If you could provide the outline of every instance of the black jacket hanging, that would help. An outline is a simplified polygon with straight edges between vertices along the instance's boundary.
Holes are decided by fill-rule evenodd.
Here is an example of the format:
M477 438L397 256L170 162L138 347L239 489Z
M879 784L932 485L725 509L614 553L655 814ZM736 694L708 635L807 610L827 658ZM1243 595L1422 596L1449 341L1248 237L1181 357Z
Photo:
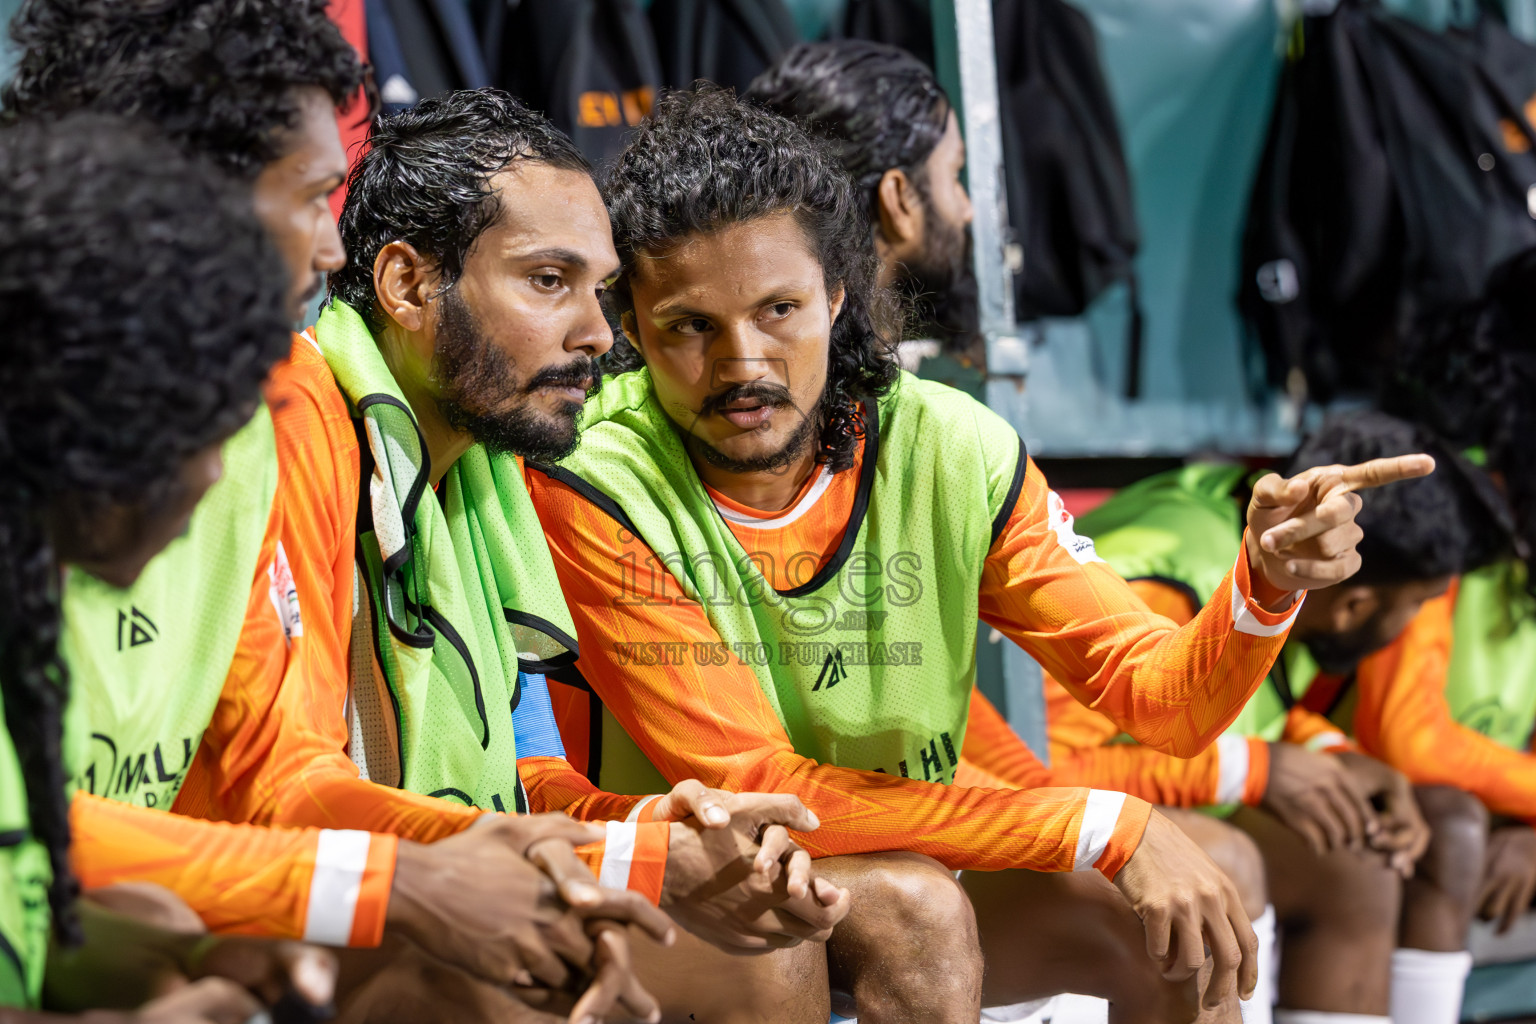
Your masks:
M649 112L663 80L650 25L637 0L522 0L514 4L496 1L482 19L488 69L493 82L540 110L572 138L589 160L599 167L614 158L622 148L630 128Z
M1470 28L1434 32L1386 12L1376 0L1342 0L1334 12L1302 20L1283 76L1245 228L1240 306L1260 345L1268 383L1285 386L1294 397L1326 399L1339 392L1377 388L1414 324L1481 301L1497 268L1536 246L1536 138L1530 118L1536 96L1536 49L1514 38L1496 18L1485 14Z
M743 93L752 80L800 39L792 17L783 0L653 0L649 14L667 87L685 88L701 78Z

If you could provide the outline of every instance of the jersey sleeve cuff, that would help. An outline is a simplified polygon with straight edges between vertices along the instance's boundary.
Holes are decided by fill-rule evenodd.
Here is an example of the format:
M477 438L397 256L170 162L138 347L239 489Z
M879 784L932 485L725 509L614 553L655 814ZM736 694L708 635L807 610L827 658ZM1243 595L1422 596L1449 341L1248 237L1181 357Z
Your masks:
M327 830L318 832L306 907L303 940L319 944L337 946L377 946L382 939L385 914L393 878L398 841L394 836L354 830Z
M1231 607L1234 629L1239 632L1260 637L1275 637L1284 635L1289 629L1299 611L1305 595L1305 591L1291 591L1288 605L1279 612L1271 612L1264 608L1255 597L1253 580L1248 558L1245 529L1245 539L1236 560L1232 574Z
M1073 870L1098 870L1111 881L1135 852L1150 816L1151 806L1146 801L1118 792L1103 790L1089 790L1085 805Z
M670 822L606 822L606 835L602 844L593 844L579 849L590 866L594 866L599 885L606 888L627 889L637 892L654 905L660 904L670 837Z
M1268 776L1270 765L1270 748L1267 742L1254 736L1246 738L1248 749L1248 777L1240 798L1242 803L1249 806L1256 806L1260 804L1267 790Z
M395 872L399 838L390 834L372 834L349 945L358 948L372 948L380 945L384 934L388 907Z

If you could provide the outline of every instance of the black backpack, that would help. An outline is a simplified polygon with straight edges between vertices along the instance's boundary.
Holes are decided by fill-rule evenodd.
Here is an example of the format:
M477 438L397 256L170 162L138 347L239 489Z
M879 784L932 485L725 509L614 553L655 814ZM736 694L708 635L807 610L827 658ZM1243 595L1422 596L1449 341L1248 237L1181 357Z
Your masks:
M782 0L654 0L648 13L656 39L665 85L684 89L701 79L732 88L739 94L745 91L751 81L800 39L793 18Z
M1099 59L1095 30L1087 17L1062 0L994 0L993 9L1009 219L1023 250L1023 265L1014 282L1016 311L1021 320L1080 315L1111 283L1124 282L1131 288L1132 317L1127 391L1133 398L1139 391L1141 322L1133 261L1139 245L1130 178L1116 116ZM933 56L927 4L921 0L852 0L845 27L849 35L904 46L931 65Z
M1303 19L1282 79L1245 229L1240 307L1262 351L1263 379L1299 400L1375 390L1418 325L1482 303L1497 271L1536 246L1536 136L1529 117L1536 101L1536 49L1514 38L1497 18L1485 13L1469 28L1434 32L1386 12L1377 0L1342 0L1332 13Z
M631 128L650 111L663 80L649 23L637 0L492 0L482 16L488 70L493 82L545 113L598 168L617 157Z

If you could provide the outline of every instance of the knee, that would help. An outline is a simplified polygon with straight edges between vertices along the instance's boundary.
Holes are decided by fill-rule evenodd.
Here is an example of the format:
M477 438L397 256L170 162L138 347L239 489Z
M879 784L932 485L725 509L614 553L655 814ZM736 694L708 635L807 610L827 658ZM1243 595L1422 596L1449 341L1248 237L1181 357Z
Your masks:
M1311 923L1326 926L1331 932L1355 937L1361 941L1396 935L1402 905L1402 885L1400 876L1375 857L1343 851L1325 855L1317 861L1318 870L1309 893L1311 898L1308 916Z
M1239 829L1224 822L1214 822L1220 829L1213 829L1198 839L1202 848L1234 884L1240 895L1246 913L1252 918L1260 917L1269 901L1263 855L1254 840Z
M1479 799L1452 786L1419 787L1415 794L1432 834L1429 850L1420 864L1426 880L1445 888L1444 882L1454 883L1480 877L1483 868L1490 821L1488 811Z
M932 936L970 936L973 943L976 932L975 915L969 899L951 872L929 857L912 854L888 854L864 859L868 861L853 889L854 905L856 910L866 910L865 921L878 927L903 929L906 934Z

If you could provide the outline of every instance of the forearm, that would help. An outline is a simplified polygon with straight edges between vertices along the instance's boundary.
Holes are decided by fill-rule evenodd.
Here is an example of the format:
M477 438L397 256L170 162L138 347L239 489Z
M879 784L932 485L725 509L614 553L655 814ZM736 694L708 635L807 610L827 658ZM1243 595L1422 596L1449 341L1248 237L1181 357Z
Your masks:
M375 945L380 941L395 867L396 843L394 836L323 829L278 829L204 821L77 794L71 804L72 864L84 888L97 888L132 880L159 883L185 901L212 931L305 939L337 945Z
M1263 795L1268 769L1268 745L1259 740L1223 734L1217 742L1192 758L1178 758L1136 744L1114 744L1087 750L1073 751L1052 761L1053 784L1119 790L1157 804L1181 807L1196 807L1234 803L1257 804Z

